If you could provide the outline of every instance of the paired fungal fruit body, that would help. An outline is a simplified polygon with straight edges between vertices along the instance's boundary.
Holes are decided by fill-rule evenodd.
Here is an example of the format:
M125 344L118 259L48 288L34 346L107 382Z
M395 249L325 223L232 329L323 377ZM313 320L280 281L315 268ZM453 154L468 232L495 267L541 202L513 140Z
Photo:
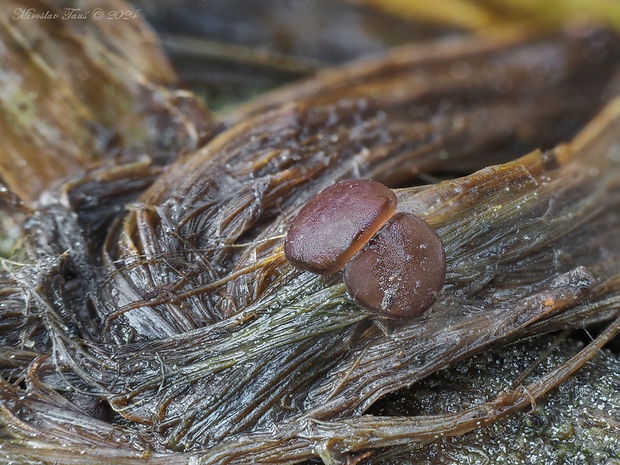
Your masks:
M361 179L341 182L322 190L304 206L292 223L285 241L284 250L287 259L296 267L319 274L330 274L343 270L345 284L350 295L361 306L382 316L403 319L420 315L433 303L444 282L446 270L446 259L441 240L435 231L421 219L412 214L396 212L396 197L391 190L376 181Z

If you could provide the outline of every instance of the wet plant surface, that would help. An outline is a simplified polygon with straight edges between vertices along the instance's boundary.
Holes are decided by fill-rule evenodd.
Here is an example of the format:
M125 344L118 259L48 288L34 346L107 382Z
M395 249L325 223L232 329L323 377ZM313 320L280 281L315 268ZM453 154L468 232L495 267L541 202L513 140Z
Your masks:
M617 421L620 407L618 400L618 360L615 354L604 351L596 355L581 371L544 398L532 403L531 407L492 425L462 436L444 439L428 445L403 446L400 451L392 450L377 453L373 460L383 463L413 463L418 464L445 463L554 464L604 463L620 457L620 438ZM397 393L385 400L385 406L374 406L371 413L386 415L432 415L453 412L485 402L508 384L517 385L526 381L520 374L538 375L565 361L583 345L571 340L561 342L557 339L545 337L486 352L430 377L411 388Z
M180 89L168 65L149 30L141 26L124 33L145 40L152 60L133 61L120 38L98 22L47 30L5 20L1 23L6 69L17 68L4 82L14 88L1 96L4 120L0 164L15 251L3 261L0 291L0 413L2 461L24 463L292 463L305 461L391 463L450 463L463 461L507 463L540 447L540 462L570 456L613 458L617 419L613 355L594 355L619 331L618 304L620 297L620 164L619 35L605 26L580 24L559 29L519 28L495 35L450 37L401 47L331 69L253 100L217 118L189 91ZM446 280L433 306L421 316L403 321L388 320L356 306L338 273L323 277L294 268L283 256L284 237L294 217L313 195L339 180L370 177L395 189L399 212L418 215L437 231L446 253ZM582 347L566 341L545 353L559 331L598 325L592 341ZM76 67L95 76L88 84L72 78ZM22 99L36 91L50 98L24 104ZM591 441L590 411L602 433ZM52 39L50 48L36 46L39 35ZM58 93L42 91L58 81ZM529 440L517 450L507 444ZM89 92L97 82L103 94ZM568 398L571 407L554 408Z

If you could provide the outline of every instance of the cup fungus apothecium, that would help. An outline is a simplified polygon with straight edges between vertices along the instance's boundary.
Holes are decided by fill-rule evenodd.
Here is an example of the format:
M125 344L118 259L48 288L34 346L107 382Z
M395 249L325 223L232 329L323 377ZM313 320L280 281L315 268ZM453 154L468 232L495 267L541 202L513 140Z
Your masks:
M286 258L298 268L319 274L331 274L343 270L345 285L350 296L362 307L384 317L400 319L412 318L421 314L431 306L444 283L446 271L445 254L441 240L433 228L421 219L410 213L396 212L397 198L390 189L378 182L366 179L357 179L337 183L321 191L304 206L292 223L285 241L284 250Z
M340 182L324 189L307 202L292 223L285 240L284 251L287 259L298 268L320 274L331 274L342 269L351 257L358 252L396 211L397 200L393 192L381 183L365 179Z

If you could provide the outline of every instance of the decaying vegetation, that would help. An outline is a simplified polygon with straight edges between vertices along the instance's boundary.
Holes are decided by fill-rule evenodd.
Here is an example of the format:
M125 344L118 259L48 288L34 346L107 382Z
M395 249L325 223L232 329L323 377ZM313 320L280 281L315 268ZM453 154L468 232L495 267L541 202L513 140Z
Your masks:
M290 463L321 459L326 463L374 461L407 447L470 432L529 406L574 373L620 330L620 244L620 101L618 97L620 36L601 25L575 25L558 30L520 28L500 34L444 39L401 47L330 70L259 98L217 120L189 92L176 89L175 76L152 74L150 62L136 62L101 25L85 22L78 28L32 30L5 17L0 24L5 90L0 96L3 120L0 170L10 192L6 212L23 219L18 249L2 263L0 315L0 461L24 463ZM377 320L351 302L338 275L326 278L293 269L282 256L283 236L296 212L317 191L339 180L358 177L373 178L396 188L399 209L422 216L442 236L448 263L446 285L429 313L403 324ZM432 415L386 415L392 394L480 352L545 333L606 323L605 329L579 353L521 385L508 386L494 398L455 412ZM96 81L83 83L72 78L76 64L85 62ZM35 48L37 33L55 39L50 48ZM23 104L29 91L50 97ZM152 60L166 63L155 47ZM91 91L100 82L106 96Z

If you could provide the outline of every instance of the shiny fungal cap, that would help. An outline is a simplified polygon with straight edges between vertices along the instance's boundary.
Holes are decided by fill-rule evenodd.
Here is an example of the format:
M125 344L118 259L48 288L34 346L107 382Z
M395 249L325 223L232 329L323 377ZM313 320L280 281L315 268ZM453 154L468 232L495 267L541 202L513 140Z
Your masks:
M330 274L342 269L348 260L363 247L375 233L396 211L396 197L390 189L378 182L366 179L339 182L321 191L303 207L291 225L285 241L284 250L286 258L296 267L320 274Z
M423 313L435 300L444 283L446 270L445 254L441 240L435 231L422 220L411 214L397 213L380 229L362 250L349 261L345 268L344 279L349 294L363 307L385 317L401 319L414 317Z

